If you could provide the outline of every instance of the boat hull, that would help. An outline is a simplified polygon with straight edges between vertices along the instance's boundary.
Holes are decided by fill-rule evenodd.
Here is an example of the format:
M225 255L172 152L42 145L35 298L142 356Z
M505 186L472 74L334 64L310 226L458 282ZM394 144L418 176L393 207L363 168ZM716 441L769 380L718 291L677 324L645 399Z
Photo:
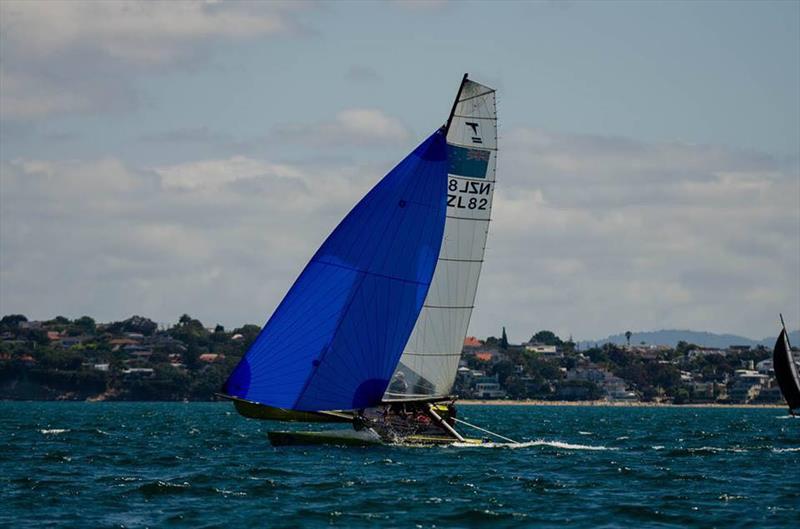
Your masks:
M330 430L326 431L271 431L267 433L272 446L297 446L320 445L355 446L375 446L379 445L394 446L407 444L420 445L449 445L461 442L451 437L432 435L414 435L403 438L401 442L389 442L382 439L376 434L368 430L357 431L351 430ZM482 439L465 439L464 443L477 445L484 444Z

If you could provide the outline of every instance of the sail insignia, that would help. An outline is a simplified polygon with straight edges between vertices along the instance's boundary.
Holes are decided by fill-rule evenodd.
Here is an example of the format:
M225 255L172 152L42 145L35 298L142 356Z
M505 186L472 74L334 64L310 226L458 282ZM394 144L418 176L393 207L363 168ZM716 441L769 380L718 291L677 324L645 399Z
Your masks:
M447 159L444 129L440 129L427 139L382 179L346 216L318 250L279 305L223 387L227 395L278 408L303 411L342 410L365 408L379 403L427 296L442 242L446 211Z

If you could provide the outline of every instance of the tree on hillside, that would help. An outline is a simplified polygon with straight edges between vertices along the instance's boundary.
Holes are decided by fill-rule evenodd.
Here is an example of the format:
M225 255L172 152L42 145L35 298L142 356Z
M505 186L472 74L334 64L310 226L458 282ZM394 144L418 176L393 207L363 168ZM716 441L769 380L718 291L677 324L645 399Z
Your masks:
M45 327L50 330L61 332L67 329L71 322L68 318L59 315L52 319L47 321L43 322Z
M554 345L559 346L563 344L562 340L551 331L547 330L541 330L533 335L530 341L547 345Z
M158 327L158 325L153 321L147 318L138 315L134 315L125 320L111 323L104 329L108 332L115 334L128 332L133 333L138 333L149 336L155 333Z
M247 324L242 327L234 329L233 334L241 334L243 338L242 343L243 348L246 350L250 347L260 333L262 328L253 324Z
M498 376L498 380L501 385L504 385L507 378L515 372L515 365L511 362L507 360L501 360L492 366L491 370L491 374L494 374Z
M73 325L80 333L87 334L94 334L96 331L96 324L94 319L88 316L83 316L73 321Z
M225 329L221 324L217 324L213 332L210 337L212 342L219 344L225 343L228 339L228 335L225 333Z
M0 321L0 332L15 331L19 327L19 323L28 321L25 315L19 314L11 314L3 317Z

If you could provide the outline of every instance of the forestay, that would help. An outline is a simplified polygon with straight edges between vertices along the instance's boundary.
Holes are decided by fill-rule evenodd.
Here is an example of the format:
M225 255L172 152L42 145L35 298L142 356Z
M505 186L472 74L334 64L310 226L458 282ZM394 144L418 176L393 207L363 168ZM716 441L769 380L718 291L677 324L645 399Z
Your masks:
M225 384L224 390L228 395L279 408L308 411L357 409L379 404L426 298L440 251L445 221L447 186L447 161L444 131L440 130L432 135L378 183L342 221L319 249L298 278Z
M447 134L448 165L447 214L443 241L431 287L422 310L385 396L385 401L449 395L453 385L476 294L484 253L490 218L495 180L497 145L495 90L466 79L460 91Z

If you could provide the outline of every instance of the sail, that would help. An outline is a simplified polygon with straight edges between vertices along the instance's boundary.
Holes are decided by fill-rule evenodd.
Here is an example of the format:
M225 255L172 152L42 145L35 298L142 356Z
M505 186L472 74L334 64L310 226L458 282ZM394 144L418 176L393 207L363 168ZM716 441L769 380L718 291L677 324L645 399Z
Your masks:
M773 366L776 378L780 389L788 405L791 410L800 409L800 378L798 375L798 368L794 360L788 340L787 332L784 328L776 342L773 355Z
M432 283L422 310L385 396L385 400L399 400L448 395L452 389L477 290L489 225L495 181L495 169L497 150L497 122L494 90L465 78L453 109L447 137L448 166L447 215L443 241Z
M309 262L224 385L224 392L231 396L279 408L306 411L359 409L379 403L419 314L430 285L442 241L446 207L447 163L445 133L441 129L428 138L379 182L338 225Z

